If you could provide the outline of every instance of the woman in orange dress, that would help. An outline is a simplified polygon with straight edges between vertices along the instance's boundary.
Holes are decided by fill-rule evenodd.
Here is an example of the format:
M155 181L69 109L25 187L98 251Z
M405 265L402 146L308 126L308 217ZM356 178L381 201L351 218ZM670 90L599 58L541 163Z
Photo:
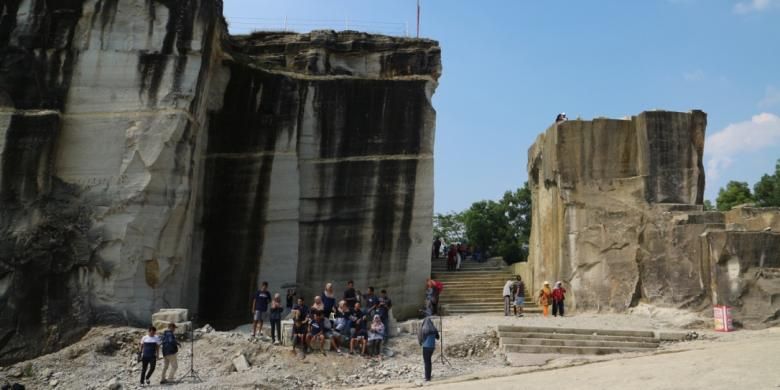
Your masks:
M549 306L551 299L552 291L551 291L549 282L545 280L543 287L539 292L538 296L539 300L539 304L542 308L544 317L549 317Z

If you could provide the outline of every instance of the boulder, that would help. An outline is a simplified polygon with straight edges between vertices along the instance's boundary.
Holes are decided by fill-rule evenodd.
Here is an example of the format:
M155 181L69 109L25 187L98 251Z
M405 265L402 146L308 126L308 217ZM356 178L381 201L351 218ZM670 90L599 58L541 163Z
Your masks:
M233 358L232 361L234 367L237 372L242 372L246 371L250 369L250 365L246 358L246 356L242 354L239 354L239 355Z

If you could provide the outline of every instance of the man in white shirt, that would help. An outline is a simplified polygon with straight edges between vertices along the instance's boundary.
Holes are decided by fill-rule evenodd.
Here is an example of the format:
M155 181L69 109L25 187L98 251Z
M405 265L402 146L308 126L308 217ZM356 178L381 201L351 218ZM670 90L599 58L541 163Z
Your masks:
M505 316L510 316L510 311L512 296L512 292L515 281L509 279L505 284L503 288L504 308L504 312Z
M156 328L153 326L148 329L148 335L145 335L142 339L139 346L139 354L141 358L142 366L140 383L142 387L145 384L150 385L150 378L155 369L157 357L159 354L161 339L156 334Z

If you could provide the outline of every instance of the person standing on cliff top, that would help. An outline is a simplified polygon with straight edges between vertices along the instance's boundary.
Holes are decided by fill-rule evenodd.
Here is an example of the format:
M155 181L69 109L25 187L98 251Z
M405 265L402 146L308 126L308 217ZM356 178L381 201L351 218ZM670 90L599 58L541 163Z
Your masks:
M258 324L259 326L259 332L260 336L263 336L262 330L264 321L268 321L268 307L273 295L268 290L268 282L263 281L260 288L254 295L252 300L253 328L252 337L255 337L258 331Z
M562 318L564 315L564 304L566 289L562 285L562 281L557 281L552 291L552 302L553 308L552 310L553 316L557 316L559 314Z
M559 114L558 114L555 120L555 124L566 121L568 119L565 113L561 113Z

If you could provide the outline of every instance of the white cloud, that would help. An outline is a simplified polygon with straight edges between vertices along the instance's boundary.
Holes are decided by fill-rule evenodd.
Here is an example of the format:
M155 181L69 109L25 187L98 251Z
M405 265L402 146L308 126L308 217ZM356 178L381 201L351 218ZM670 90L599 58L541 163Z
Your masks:
M705 73L700 69L696 69L696 70L689 72L684 72L683 76L685 80L690 82L701 81L705 79Z
M745 14L753 12L758 12L766 10L779 4L780 0L749 0L745 1L741 1L735 4L734 8L734 12L741 14Z
M752 152L780 145L780 117L770 113L762 113L752 117L751 120L732 124L707 138L705 145L705 150L710 157L707 163L707 177L717 180L721 171L731 166L738 155Z
M768 86L764 97L759 103L759 108L768 108L776 106L780 106L780 89L773 86Z

